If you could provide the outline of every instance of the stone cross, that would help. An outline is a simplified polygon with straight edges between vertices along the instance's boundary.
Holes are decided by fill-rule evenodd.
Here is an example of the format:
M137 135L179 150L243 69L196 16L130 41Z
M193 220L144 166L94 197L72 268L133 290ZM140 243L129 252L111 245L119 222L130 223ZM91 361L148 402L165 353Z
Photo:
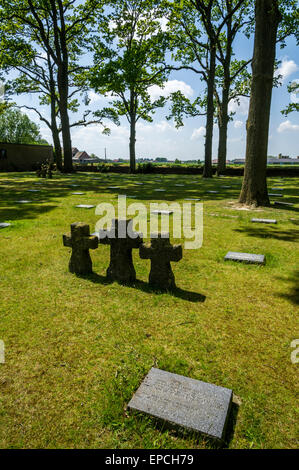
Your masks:
M98 248L98 238L95 236L90 236L90 230L89 225L81 222L71 224L71 233L63 235L63 242L64 246L72 248L72 253L71 258L69 264L69 269L71 273L82 274L87 274L92 273L92 263L89 251L89 249L94 249Z
M132 219L112 219L112 226L110 231L101 230L99 234L100 243L110 245L110 264L107 270L107 278L122 283L128 283L136 281L136 274L132 258L132 249L139 248L143 241L142 234L132 231Z
M165 290L175 288L175 280L170 263L170 261L174 261L179 262L182 258L182 245L171 245L169 239L169 233L160 233L156 234L151 234L151 245L142 244L140 248L140 258L145 259L151 259L151 269L149 277L149 282L153 287Z

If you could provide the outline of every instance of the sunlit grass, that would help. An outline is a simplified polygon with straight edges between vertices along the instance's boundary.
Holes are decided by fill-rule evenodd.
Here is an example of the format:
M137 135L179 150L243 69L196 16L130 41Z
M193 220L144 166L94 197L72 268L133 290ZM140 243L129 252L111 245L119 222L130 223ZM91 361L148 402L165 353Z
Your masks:
M241 185L241 178L214 178L205 182L199 176L115 175L80 174L44 180L35 178L34 174L0 174L0 222L11 222L11 227L0 230L0 338L5 341L6 363L0 365L0 448L203 448L213 445L197 435L171 429L148 417L129 413L125 407L144 376L152 366L233 389L239 406L235 427L227 445L231 448L296 448L298 364L291 364L291 341L298 337L298 203L297 178L269 179L269 187L284 187L284 200L295 204L293 208L279 209L272 207L256 211L239 211L235 205ZM200 250L185 250L182 261L172 264L178 289L174 294L153 292L148 287L149 261L140 259L135 249L134 260L138 281L135 286L120 286L116 283L107 283L105 275L109 260L109 247L103 246L91 253L95 275L79 278L67 272L70 250L62 246L62 236L74 221L88 222L93 232L97 218L94 211L74 208L76 204L117 203L117 193L137 197L127 202L143 202L148 206L151 201L161 200L184 202L184 198L199 197L204 204L204 243ZM267 266L259 267L222 261L227 251L240 251L267 255ZM277 226L250 224L251 217L277 218ZM15 204L19 199L30 199L32 204ZM166 188L166 192L153 192L154 188ZM71 195L76 191L85 192L82 196ZM209 194L207 190L219 190L218 194ZM27 192L28 189L40 189L35 193ZM120 189L106 189L119 185Z

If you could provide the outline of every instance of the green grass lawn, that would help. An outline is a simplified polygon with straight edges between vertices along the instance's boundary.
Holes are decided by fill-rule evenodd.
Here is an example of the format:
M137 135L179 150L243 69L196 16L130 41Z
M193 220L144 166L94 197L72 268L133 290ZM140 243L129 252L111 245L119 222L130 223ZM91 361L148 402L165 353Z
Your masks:
M200 176L104 175L81 174L56 176L51 180L40 180L32 173L1 174L0 179L0 222L11 222L11 227L0 230L0 339L5 342L5 364L0 364L0 448L157 448L180 449L213 447L213 443L195 434L172 428L147 416L127 412L126 405L146 374L152 366L233 389L235 405L230 419L227 448L295 448L298 444L298 365L291 362L291 342L298 337L298 213L299 209L298 178L270 179L268 187L283 187L284 201L294 203L294 207L240 210L235 206L241 185L241 178L215 178L205 181ZM70 250L62 245L62 235L69 231L70 224L77 221L89 223L92 232L98 219L94 210L75 209L76 204L117 203L117 193L137 196L129 202L174 201L182 202L185 197L200 197L204 205L204 244L199 250L185 250L182 261L172 264L178 289L172 293L153 292L148 286L149 261L140 259L135 249L134 260L138 282L130 287L106 282L105 274L109 261L109 246L101 246L91 253L95 275L78 277L68 272ZM222 261L227 251L240 251L266 255L267 266L255 266ZM250 223L252 217L277 218L277 226ZM15 200L30 199L30 204L17 205ZM166 188L166 193L153 192L154 188ZM85 192L83 196L71 195L78 191ZM108 189L112 184L122 189ZM207 190L220 190L216 195ZM144 185L133 185L136 180ZM31 193L27 189L40 189Z

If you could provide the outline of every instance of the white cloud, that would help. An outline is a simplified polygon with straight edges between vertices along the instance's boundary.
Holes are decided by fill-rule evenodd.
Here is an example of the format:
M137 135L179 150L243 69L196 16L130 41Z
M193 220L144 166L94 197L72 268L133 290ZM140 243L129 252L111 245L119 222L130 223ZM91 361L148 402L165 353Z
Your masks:
M154 132L154 133L158 132L163 133L170 131L180 132L181 129L177 129L166 121L164 120L161 121L154 124L146 124L142 122L138 122L136 126L138 132L142 132L149 133Z
M158 99L161 96L167 97L168 96L172 93L177 91L181 91L187 98L190 98L193 94L194 92L191 86L187 84L183 81L175 80L168 80L170 81L164 83L164 87L162 88L156 85L151 86L148 91L150 96L152 100Z
M238 120L234 122L234 128L235 128L237 129L242 127L243 125L243 121L240 121Z
M206 131L205 127L201 126L200 128L194 130L191 137L191 140L197 140L201 137L205 136Z
M244 97L240 97L239 100L239 105L237 100L230 101L228 109L229 113L235 113L241 115L248 115L249 105L249 98Z
M286 131L293 131L298 132L299 130L299 125L294 124L290 123L292 122L288 120L280 124L277 130L280 133L282 133Z
M282 77L282 82L283 82L291 75L298 70L298 67L296 63L292 60L283 59L281 64L279 68L276 70L275 75L277 78L280 74Z
M100 95L91 90L90 92L89 90L88 96L90 100L90 103L91 105L96 103L102 100L103 98L104 97Z

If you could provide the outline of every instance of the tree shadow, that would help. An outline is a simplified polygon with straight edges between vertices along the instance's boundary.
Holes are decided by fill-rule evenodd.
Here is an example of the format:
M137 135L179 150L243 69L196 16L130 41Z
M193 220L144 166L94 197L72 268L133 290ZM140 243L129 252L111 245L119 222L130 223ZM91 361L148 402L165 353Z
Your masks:
M299 212L299 208L292 206L286 206L278 204L277 205L271 204L271 208L276 209L294 212ZM295 201L292 203L296 203ZM277 202L279 202L278 200Z
M291 303L295 305L299 305L299 270L298 270L294 272L293 276L287 279L288 282L293 283L293 285L290 290L289 293L283 293L275 294L278 296L285 299L290 301ZM279 278L277 279L285 281L286 279Z
M270 226L266 228L260 227L246 227L233 230L239 233L246 233L248 236L262 238L270 238L282 241L294 242L298 242L299 238L299 230L295 229L286 231L282 231L277 227L274 228Z

